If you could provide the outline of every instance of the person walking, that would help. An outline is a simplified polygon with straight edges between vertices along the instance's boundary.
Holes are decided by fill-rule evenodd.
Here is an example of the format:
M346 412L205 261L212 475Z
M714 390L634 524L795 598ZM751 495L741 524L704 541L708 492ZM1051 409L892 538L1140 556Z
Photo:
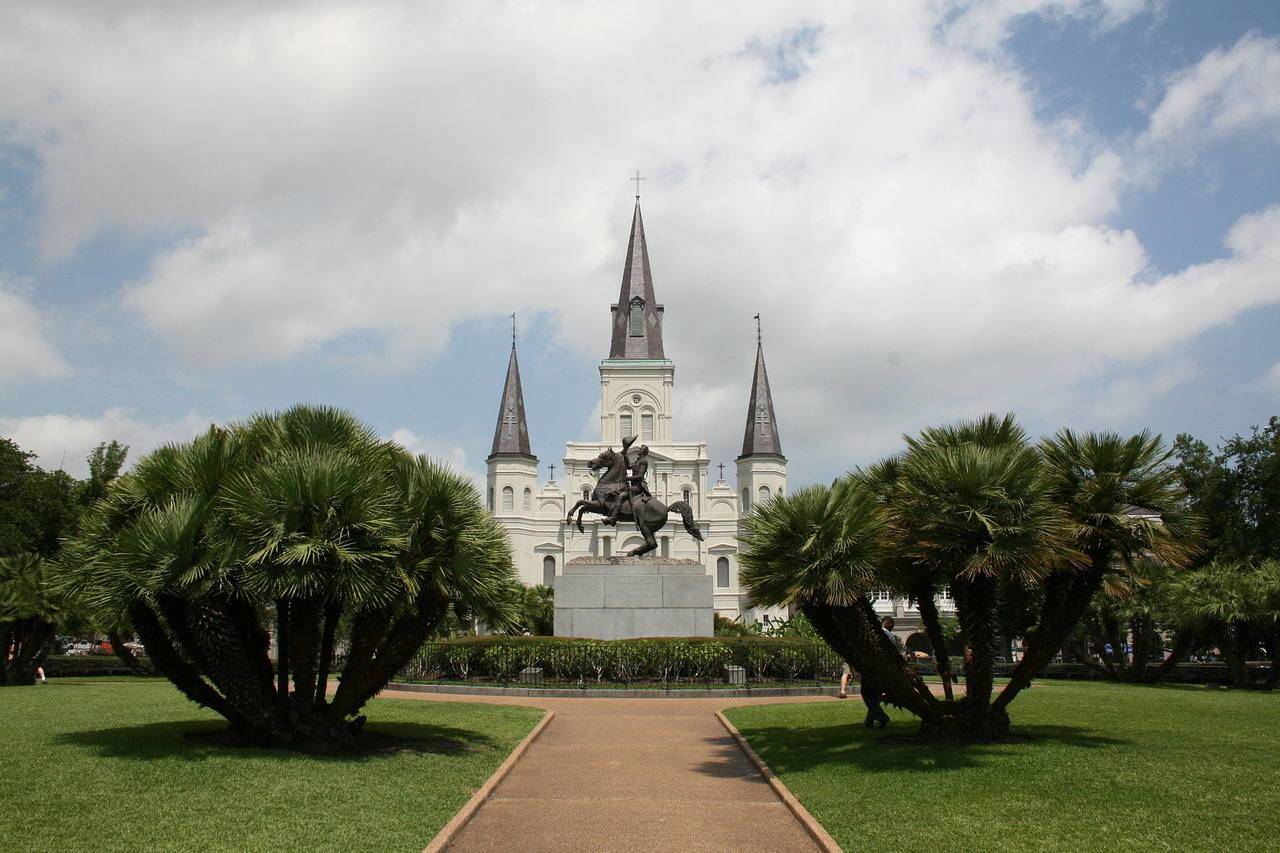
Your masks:
M867 728L877 727L883 729L889 724L890 718L881 706L883 695L883 690L870 674L863 671L860 675L860 693L867 710L864 725Z

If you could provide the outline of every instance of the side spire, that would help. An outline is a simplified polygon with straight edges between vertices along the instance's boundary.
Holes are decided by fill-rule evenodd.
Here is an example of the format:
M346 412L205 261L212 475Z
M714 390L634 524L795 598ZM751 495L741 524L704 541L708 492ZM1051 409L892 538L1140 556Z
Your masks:
M490 459L499 455L517 455L535 459L531 450L516 349L514 318L513 314L512 346L491 450Z
M760 332L758 324L757 352L748 408L742 450L739 459L754 456L769 455L779 457L783 456L765 362ZM758 314L755 319L759 322Z
M618 302L612 308L613 318L609 359L665 359L662 333L663 306L656 303L640 205L637 197Z

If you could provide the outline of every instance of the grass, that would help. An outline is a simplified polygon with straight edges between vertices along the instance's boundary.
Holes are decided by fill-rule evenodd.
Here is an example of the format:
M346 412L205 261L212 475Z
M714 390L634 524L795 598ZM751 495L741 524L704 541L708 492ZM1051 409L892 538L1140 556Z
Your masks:
M904 851L1039 850L1280 850L1275 815L1280 812L1280 695L1186 687L1144 687L1103 683L1053 682L1026 692L1010 707L1015 734L1030 735L1030 742L993 745L926 745L899 738L917 728L901 711L885 733L862 728L864 708L860 701L742 707L725 712L770 767L846 850Z
M0 810L0 850L421 850L532 728L544 712L526 707L386 699L367 705L368 731L417 741L418 750L353 757L311 757L280 750L258 750L219 745L215 734L226 727L220 717L187 701L167 681L138 679L54 678L45 686L0 689L0 776L4 781L4 808Z

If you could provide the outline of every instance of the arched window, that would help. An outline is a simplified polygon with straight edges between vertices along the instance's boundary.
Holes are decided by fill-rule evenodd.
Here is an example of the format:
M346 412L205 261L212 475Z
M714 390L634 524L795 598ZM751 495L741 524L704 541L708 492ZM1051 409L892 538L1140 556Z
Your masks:
M589 501L591 496L591 490L589 486L583 485L581 492L583 501Z
M728 588L730 584L729 575L729 561L727 557L722 556L717 559L717 586L721 588Z
M742 490L742 510L744 513L749 511L750 507L749 493L749 489L744 487Z
M654 415L650 412L645 412L641 414L641 441L650 442L654 440Z
M514 489L510 486L504 486L502 492L502 510L509 512L514 510Z
M761 485L758 490L758 503L762 503L768 500L771 496L769 488L765 485Z
M555 581L556 571L556 562L554 556L546 555L543 561L543 585L548 586L553 586Z
M629 331L631 336L643 336L644 332L644 301L638 297L634 297L630 303L630 327Z
M491 512L495 509L494 494L494 489L489 487L488 492L488 507Z
M532 500L532 492L530 488L526 487L523 493L523 510L527 511L531 510Z
M619 420L619 439L630 437L633 433L633 415L629 412L620 413Z
M686 503L690 503L692 495L690 487L685 487L682 491L682 495L683 499Z

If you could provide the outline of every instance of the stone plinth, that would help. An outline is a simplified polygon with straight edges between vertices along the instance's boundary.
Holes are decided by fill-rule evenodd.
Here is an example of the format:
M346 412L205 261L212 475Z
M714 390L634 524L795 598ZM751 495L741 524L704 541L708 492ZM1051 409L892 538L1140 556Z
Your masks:
M554 632L556 636L602 639L713 635L713 580L701 563L691 560L655 557L580 557L569 561L555 581L555 613Z

